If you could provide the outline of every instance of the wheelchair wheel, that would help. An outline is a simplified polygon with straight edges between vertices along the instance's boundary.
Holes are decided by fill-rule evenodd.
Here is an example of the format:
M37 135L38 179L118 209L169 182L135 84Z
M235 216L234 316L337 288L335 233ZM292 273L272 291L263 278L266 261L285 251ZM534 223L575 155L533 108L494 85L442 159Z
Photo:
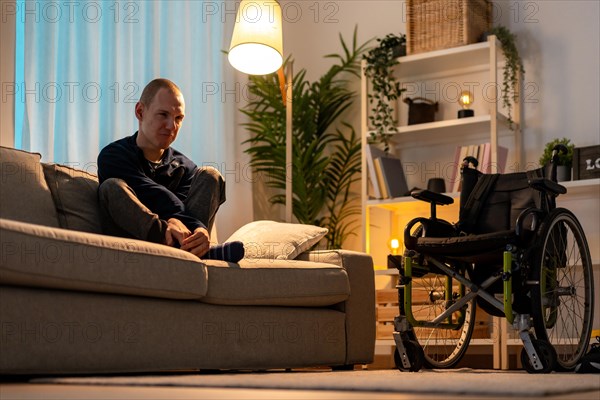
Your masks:
M539 360L542 365L542 369L538 370L534 369L534 368L525 349L523 348L520 355L523 368L529 373L550 373L554 368L557 358L556 352L552 345L547 342L533 338L532 343L534 348L540 359Z
M572 370L587 350L591 334L593 317L593 296L594 296L591 258L584 233L576 217L567 209L557 208L547 216L540 227L536 244L537 249L531 271L531 278L535 283L532 287L532 319L537 338L551 344L556 351L557 357L556 368L560 370Z
M464 322L458 330L424 327L413 327L414 333L423 350L425 358L425 365L430 368L451 368L460 362L466 351L473 332L475 317L475 300L469 302L463 311L464 315ZM430 321L446 310L450 303L445 299L446 282L448 278L444 275L428 274L421 278L413 279L412 284L413 299L412 312L416 319ZM458 322L457 315L453 315L451 323ZM453 297L458 293L454 292Z
M423 350L417 341L410 340L404 340L403 344L406 350L407 356L411 365L410 369L406 370L403 366L400 354L396 348L394 355L394 359L395 365L398 370L403 371L417 372L423 367L425 358Z

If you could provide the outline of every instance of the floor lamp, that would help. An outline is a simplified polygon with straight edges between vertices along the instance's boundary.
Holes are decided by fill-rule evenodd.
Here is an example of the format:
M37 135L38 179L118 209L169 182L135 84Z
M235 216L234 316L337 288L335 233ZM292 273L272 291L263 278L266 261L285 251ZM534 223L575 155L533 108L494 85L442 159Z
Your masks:
M239 71L252 75L264 75L278 71L278 76L283 103L286 108L286 153L285 218L286 222L292 222L293 193L292 188L293 173L292 154L292 96L293 64L290 60L286 65L285 74L283 68L283 46L282 15L281 8L278 2L273 0L266 1L242 0L238 9L228 57L230 64Z

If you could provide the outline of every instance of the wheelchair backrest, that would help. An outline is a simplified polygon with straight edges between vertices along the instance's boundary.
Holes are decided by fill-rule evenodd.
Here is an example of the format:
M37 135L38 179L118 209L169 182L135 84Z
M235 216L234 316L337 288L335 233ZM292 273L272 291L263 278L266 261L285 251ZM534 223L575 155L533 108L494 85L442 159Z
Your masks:
M482 234L514 229L517 219L521 212L530 207L540 207L541 201L541 193L529 187L528 180L544 176L544 169L540 168L532 171L503 174L484 174L472 168L464 167L462 173L462 187L460 199L460 211L458 227L461 231L470 234Z

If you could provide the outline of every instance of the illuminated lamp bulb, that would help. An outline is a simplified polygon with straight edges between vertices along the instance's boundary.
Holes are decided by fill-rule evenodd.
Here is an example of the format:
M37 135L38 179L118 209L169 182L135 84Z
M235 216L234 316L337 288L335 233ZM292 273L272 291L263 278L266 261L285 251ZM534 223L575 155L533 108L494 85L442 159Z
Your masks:
M470 117L474 116L474 111L470 107L474 100L472 92L467 91L463 91L459 97L458 103L461 105L462 109L458 111L458 118L463 118Z

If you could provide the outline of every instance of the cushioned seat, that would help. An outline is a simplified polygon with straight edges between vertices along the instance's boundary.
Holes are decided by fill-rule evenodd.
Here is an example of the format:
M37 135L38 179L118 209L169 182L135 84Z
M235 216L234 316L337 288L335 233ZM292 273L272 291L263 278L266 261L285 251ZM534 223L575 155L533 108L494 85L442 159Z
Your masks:
M419 237L415 245L411 249L428 254L444 255L449 256L473 255L482 254L497 250L503 251L507 244L516 240L516 235L514 230L503 231L484 234L437 238L433 237Z
M350 294L349 279L345 269L331 264L305 261L265 259L243 259L237 264L226 263L221 261L205 260L208 273L208 289L206 294L200 301L213 304L230 305L264 305L287 306L326 306L335 304L346 300Z

